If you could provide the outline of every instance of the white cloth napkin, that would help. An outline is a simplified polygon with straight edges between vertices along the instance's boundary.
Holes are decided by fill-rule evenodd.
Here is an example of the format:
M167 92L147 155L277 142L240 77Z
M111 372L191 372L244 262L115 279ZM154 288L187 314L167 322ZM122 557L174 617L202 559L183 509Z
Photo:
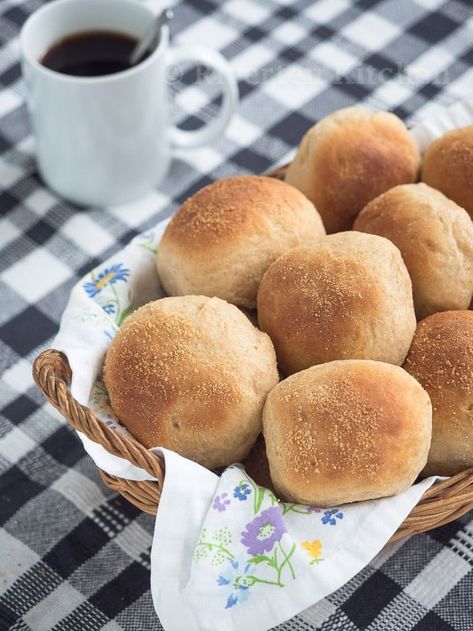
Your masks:
M434 480L430 477L396 497L349 505L329 510L278 502L270 491L255 484L241 466L228 467L220 477L170 451L161 450L165 458L166 476L157 516L151 556L151 580L153 601L163 627L168 631L264 631L286 620L339 588L364 567L382 548Z
M278 503L270 491L257 486L240 466L229 467L220 477L170 451L161 449L167 469L157 516L151 558L151 589L156 610L166 631L235 631L240 629L262 631L282 622L339 588L364 567L386 543L435 479L429 478L396 497L338 507L330 510ZM136 237L128 246L90 273L74 287L53 346L66 354L73 372L71 391L78 401L94 409L103 421L117 431L126 432L114 417L101 377L104 355L120 324L132 310L163 295L155 270L154 255L166 223L161 223L154 229ZM473 123L473 101L472 97L418 125L411 132L421 150L446 130ZM99 467L110 474L132 480L153 479L143 470L109 453L101 446L79 433L86 450Z

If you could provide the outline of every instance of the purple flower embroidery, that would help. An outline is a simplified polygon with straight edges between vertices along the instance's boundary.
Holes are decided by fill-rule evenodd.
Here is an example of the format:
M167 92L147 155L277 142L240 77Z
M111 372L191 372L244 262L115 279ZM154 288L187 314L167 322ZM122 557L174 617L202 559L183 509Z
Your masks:
M337 523L336 519L342 520L344 516L343 512L336 508L336 509L325 510L323 517L322 515L321 521L323 525L328 525L335 526Z
M259 555L270 551L276 542L280 541L287 529L279 507L272 507L265 510L251 522L246 525L246 529L241 534L241 541L246 547L250 555Z
M219 495L217 495L214 500L213 504L213 508L218 511L221 512L225 511L227 506L230 504L230 499L228 499L228 495L226 492Z
M248 484L244 483L234 488L233 495L236 498L240 501L245 501L247 500L247 496L251 494L251 490Z

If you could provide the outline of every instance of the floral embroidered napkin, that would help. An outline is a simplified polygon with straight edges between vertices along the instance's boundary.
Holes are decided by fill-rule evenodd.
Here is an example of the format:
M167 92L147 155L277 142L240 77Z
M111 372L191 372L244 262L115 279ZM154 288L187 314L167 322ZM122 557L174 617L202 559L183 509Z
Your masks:
M363 568L382 548L434 480L430 477L396 497L327 509L278 502L272 493L254 483L241 466L228 467L220 477L170 451L159 450L165 456L166 476L157 516L151 559L151 589L156 610L166 631L265 631L291 617L337 589Z
M73 288L69 302L62 317L60 329L52 346L64 352L68 358L73 374L71 392L78 401L91 407L110 426L118 431L127 432L116 420L110 407L108 396L102 380L102 366L106 350L122 322L131 311L148 302L164 296L157 277L154 260L157 244L168 222L162 222L156 229L135 237L122 251L89 274ZM132 465L126 460L110 454L100 445L78 432L85 449L99 467L110 474L132 480L152 479L145 471Z
M157 613L167 631L233 631L239 629L263 631L289 618L340 587L365 566L385 544L434 480L429 478L396 497L327 509L278 503L271 491L257 486L239 465L228 468L220 477L170 451L158 449L166 460L166 475L157 517L152 551L151 588ZM136 308L163 295L155 270L154 255L165 226L163 222L153 230L138 236L123 250L93 271L74 287L53 346L67 354L73 373L71 391L78 401L91 407L115 431L127 432L114 417L101 376L102 366L106 350L123 320ZM471 97L412 129L412 135L422 150L445 130L473 123L473 101ZM101 446L79 433L86 450L100 468L113 475L132 480L152 479L146 472L123 459L110 454Z

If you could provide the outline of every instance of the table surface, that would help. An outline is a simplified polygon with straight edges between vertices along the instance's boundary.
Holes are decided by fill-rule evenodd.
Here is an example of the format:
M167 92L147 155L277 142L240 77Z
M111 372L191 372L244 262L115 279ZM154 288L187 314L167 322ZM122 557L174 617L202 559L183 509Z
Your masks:
M226 56L238 77L241 99L239 111L225 135L213 146L177 155L164 185L136 203L106 210L74 207L53 195L41 184L35 168L33 139L29 127L18 60L18 30L28 15L42 3L38 0L0 0L0 454L0 630L137 630L160 629L152 604L149 588L149 555L154 520L105 488L75 435L35 390L31 377L31 360L51 343L72 285L95 265L122 247L135 235L170 215L188 195L217 178L238 174L261 173L288 157L306 129L315 121L337 108L362 102L379 109L389 109L410 122L473 91L473 5L469 1L329 0L318 1L190 0L176 7L172 31L175 40L212 45ZM451 524L387 547L368 567L336 593L280 626L280 630L473 630L473 522L471 514ZM206 84L192 87L193 73L188 71L173 84L176 118L190 130L209 118L218 106L218 87Z

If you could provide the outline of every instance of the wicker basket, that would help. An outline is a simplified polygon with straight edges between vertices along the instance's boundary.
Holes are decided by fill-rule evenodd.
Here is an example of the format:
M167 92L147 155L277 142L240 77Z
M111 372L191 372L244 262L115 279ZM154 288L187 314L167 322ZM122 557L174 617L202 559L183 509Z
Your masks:
M130 481L110 475L99 470L104 483L140 509L150 514L156 514L164 477L164 464L160 457L149 451L134 439L117 432L101 422L91 410L76 401L69 390L72 374L67 358L58 351L51 349L43 352L36 358L33 368L33 376L38 387L48 400L65 418L73 428L83 433L90 439L101 445L112 454L126 459L134 465L142 468L157 480L156 482L146 481ZM406 536L429 530L455 520L473 508L473 467L444 481L437 483L427 491L393 536L391 542ZM286 167L282 167L270 173L273 177L282 178Z

